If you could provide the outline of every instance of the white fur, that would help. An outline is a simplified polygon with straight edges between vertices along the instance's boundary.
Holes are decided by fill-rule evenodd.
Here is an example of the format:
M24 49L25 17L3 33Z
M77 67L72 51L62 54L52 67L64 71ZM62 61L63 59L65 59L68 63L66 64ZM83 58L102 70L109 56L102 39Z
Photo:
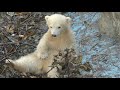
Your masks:
M53 61L53 56L57 54L58 54L59 50L63 50L67 48L71 48L75 46L74 36L72 31L70 27L71 25L71 19L72 18L68 17L58 14L54 14L50 16L45 16L46 22L49 28L48 30L41 39L38 45L36 50L32 53L22 57L17 60L13 61L9 60L13 63L15 68L20 71L25 72L29 72L38 74L41 73L48 72L51 68L52 67L48 67L52 65ZM56 68L52 69L48 74L48 77L56 78L58 75L59 77L59 75ZM57 37L53 37L52 34L55 34L56 36ZM7 63L8 63L7 59L6 62Z

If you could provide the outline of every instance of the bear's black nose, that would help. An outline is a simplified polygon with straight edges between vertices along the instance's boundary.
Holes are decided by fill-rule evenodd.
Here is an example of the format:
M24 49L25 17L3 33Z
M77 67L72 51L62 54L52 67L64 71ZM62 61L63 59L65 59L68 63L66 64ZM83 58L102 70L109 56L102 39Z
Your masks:
M56 37L56 35L52 34L53 37Z

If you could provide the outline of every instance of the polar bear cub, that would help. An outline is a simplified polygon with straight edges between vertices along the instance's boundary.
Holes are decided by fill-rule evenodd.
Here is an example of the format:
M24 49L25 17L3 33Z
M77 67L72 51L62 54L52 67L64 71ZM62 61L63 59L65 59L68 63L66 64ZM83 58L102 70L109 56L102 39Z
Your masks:
M71 29L71 23L72 21L70 17L67 17L63 15L59 14L54 14L50 16L45 16L46 23L48 27L48 30L43 36L39 42L35 51L34 52L27 55L23 56L16 60L12 60L8 59L7 58L6 63L12 63L15 69L20 71L23 72L28 72L36 74L39 74L48 72L47 75L48 77L53 78L59 77L59 73L57 72L57 68L55 68L51 69L50 65L51 66L54 60L54 55L57 55L59 51L63 50L67 48L76 48L75 38L73 33Z

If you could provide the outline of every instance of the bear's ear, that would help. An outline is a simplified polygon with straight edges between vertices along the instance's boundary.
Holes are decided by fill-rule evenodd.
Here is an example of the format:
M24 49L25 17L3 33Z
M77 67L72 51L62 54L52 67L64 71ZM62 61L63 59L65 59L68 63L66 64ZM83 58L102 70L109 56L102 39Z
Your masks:
M45 20L48 21L48 18L51 16L45 16Z
M66 17L66 19L67 23L71 24L72 23L72 19L70 17Z

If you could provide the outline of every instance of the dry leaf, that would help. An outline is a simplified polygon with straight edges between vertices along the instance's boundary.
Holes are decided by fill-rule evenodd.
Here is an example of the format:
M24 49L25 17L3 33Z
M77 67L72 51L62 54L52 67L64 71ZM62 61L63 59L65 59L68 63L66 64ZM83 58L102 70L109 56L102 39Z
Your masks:
M13 25L8 24L10 25L6 26L6 31L9 33L14 33L15 26Z
M32 36L36 33L32 31L28 31L24 36L23 39L25 40L31 36Z

